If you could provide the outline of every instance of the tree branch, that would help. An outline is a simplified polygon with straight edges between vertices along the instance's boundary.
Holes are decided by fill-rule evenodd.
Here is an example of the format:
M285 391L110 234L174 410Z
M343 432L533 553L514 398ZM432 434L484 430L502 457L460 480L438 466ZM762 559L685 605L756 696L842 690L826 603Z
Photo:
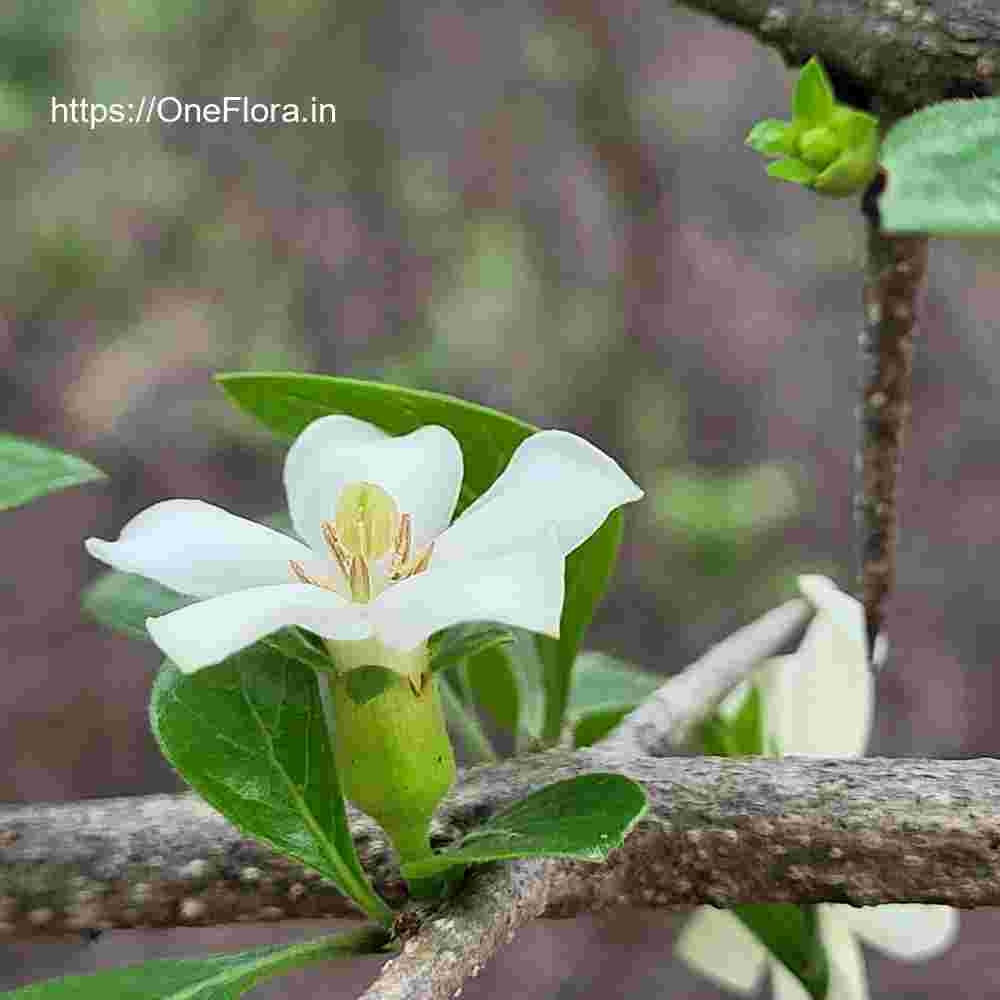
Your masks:
M681 0L686 6L715 16L727 23L744 29L779 51L788 65L800 65L812 54L818 55L833 76L835 85L842 81L906 113L945 98L978 93L994 84L1000 73L1000 8L991 0L886 0L877 4L866 0L733 0Z
M597 866L559 861L532 870L552 880L544 890L544 913L565 916L614 904L666 906L770 901L879 903L934 902L969 908L1000 903L1000 762L989 759L942 761L915 759L812 759L630 758L615 751L556 750L469 770L440 812L447 840L480 823L483 818L551 782L594 771L615 771L642 782L650 799L650 813L608 863ZM327 883L245 839L202 802L187 796L151 796L59 805L14 807L0 811L0 893L4 930L15 935L106 927L167 926L292 917L345 915L347 908ZM403 891L381 837L355 815L353 821L363 859L381 892L398 901ZM453 912L467 912L461 900Z

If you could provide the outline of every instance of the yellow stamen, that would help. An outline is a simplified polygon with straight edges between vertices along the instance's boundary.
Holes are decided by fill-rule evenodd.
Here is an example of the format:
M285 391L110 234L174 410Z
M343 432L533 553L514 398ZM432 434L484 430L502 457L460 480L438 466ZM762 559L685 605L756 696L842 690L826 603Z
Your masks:
M313 585L336 593L337 589L333 581L308 575L301 563L295 560L290 560L290 566L294 575L303 583Z
M403 573L403 569L410 557L410 551L412 539L412 519L409 513L402 513L394 546L393 555L390 571L390 578L394 580L399 579Z
M352 558L349 578L352 597L356 602L367 603L372 599L371 579L367 562L363 557L357 556Z
M413 564L406 574L407 577L421 573L427 569L434 549L434 543L431 542Z
M337 562L345 578L350 580L350 564L351 556L338 537L334 524L328 520L321 523L321 529L324 539Z

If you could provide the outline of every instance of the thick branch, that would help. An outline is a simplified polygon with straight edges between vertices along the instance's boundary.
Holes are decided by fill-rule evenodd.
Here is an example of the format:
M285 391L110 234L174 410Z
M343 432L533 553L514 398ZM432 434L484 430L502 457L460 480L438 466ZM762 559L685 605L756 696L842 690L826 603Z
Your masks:
M789 65L799 65L812 54L818 55L837 81L839 77L900 111L911 111L944 98L979 93L1000 77L1000 12L994 0L885 0L827 0L821 3L811 0L682 0L687 6L714 15L728 23L747 30L766 44L777 48Z
M556 750L469 771L440 811L449 839L481 822L483 817L550 782L592 771L616 771L642 782L651 800L650 814L608 864L597 866L554 861L547 867L546 914L568 915L617 903L662 906L772 901L939 902L961 907L1000 905L1000 762L988 759L960 761L888 760L629 758L614 752ZM0 893L6 930L17 935L91 927L162 926L345 913L329 886L241 837L209 808L189 797L153 796L61 805L14 807L0 812ZM401 887L389 864L384 843L364 823L355 823L365 861L382 892L399 899Z

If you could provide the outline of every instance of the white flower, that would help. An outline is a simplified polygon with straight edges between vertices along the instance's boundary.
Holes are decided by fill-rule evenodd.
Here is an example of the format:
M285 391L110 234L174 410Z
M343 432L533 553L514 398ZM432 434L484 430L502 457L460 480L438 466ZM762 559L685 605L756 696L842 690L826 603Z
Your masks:
M315 420L296 438L285 460L284 480L292 522L301 541L198 500L174 499L155 504L126 523L117 542L87 539L88 552L117 569L149 577L177 591L204 600L146 622L153 640L184 672L192 672L219 661L282 627L298 625L332 641L373 638L393 650L413 650L437 630L463 621L485 618L557 636L563 603L564 557L597 530L612 510L644 494L611 458L576 435L556 430L537 432L518 446L503 474L449 527L463 478L463 456L456 438L441 426L428 426L395 438L371 424L338 414Z
M756 680L761 690L765 732L782 753L848 757L863 755L870 735L873 703L873 683L867 660L863 609L858 601L840 590L824 576L799 576L801 592L817 610L796 653L770 659L763 665ZM889 905L861 908L840 904L819 905L819 930L830 960L830 986L826 1000L865 1000L869 997L863 957L858 938L895 958L921 961L940 953L952 944L957 934L958 914L951 907L927 905ZM732 913L703 906L690 919L676 942L677 955L702 974L739 994L753 994L768 964L771 970L774 995L777 1000L809 1000L804 987L782 964L770 958L764 947ZM748 689L744 685L723 702L723 713L734 712Z

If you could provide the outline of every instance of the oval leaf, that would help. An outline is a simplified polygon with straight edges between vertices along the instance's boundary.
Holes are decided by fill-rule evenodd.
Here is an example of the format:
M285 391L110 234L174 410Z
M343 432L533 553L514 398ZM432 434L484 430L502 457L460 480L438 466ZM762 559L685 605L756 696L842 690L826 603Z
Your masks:
M162 615L190 604L196 599L182 595L156 582L137 575L111 570L101 574L81 593L82 608L102 625L137 639L152 642L145 624L146 618Z
M573 726L573 744L575 748L593 745L614 729L629 712L664 683L665 678L644 671L624 661L600 652L588 651L579 655L574 666L573 682L568 705L568 717Z
M436 875L454 866L520 858L554 856L596 862L604 861L611 850L621 846L627 834L646 810L646 796L641 786L627 778L614 774L597 773L584 775L550 785L534 793L495 816L465 836L456 848L401 866L406 880Z
M564 608L561 619L559 640L535 634L535 643L543 668L543 681L545 693L545 711L542 730L542 741L555 745L560 738L568 704L574 664L597 605L607 586L613 571L623 531L623 519L620 509L610 513L604 523L590 539L569 555L566 561Z
M430 668L432 673L451 667L459 666L483 653L501 646L508 645L514 641L514 635L508 627L494 622L481 621L479 622L466 622L437 632L429 639Z
M537 430L534 426L498 411L448 395L410 388L349 378L300 373L222 373L215 378L229 398L281 436L292 439L314 420L327 414L346 414L374 424L393 435L404 435L428 423L447 427L461 443L464 459L464 485L458 508L460 512L495 481L519 444Z
M733 907L732 912L802 984L814 1000L823 1000L828 996L829 982L829 967L826 952L819 934L816 908L791 904L746 904Z
M924 109L898 122L883 140L881 162L888 175L879 206L884 229L891 232L915 232L933 235L1000 235L1000 98L946 101Z
M17 1000L109 1000L234 1000L256 985L276 975L315 961L378 953L389 941L389 934L381 928L367 927L296 944L268 946L238 953L208 955L200 958L155 960L86 975L76 975L31 985L3 994Z
M0 510L10 509L24 504L35 498L70 487L106 478L105 474L84 460L64 452L10 435L0 434Z
M153 642L145 625L146 618L166 614L192 603L198 599L180 594L156 582L140 576L112 570L101 574L82 594L82 606L94 619L107 627L136 639ZM320 639L309 640L306 633L296 628L287 628L269 635L258 644L273 650L283 656L319 671L330 671L332 663Z
M373 917L390 923L393 914L367 884L350 835L317 673L261 642L215 666L187 676L167 662L155 680L149 711L154 734L166 758L206 801L246 832L323 873Z

